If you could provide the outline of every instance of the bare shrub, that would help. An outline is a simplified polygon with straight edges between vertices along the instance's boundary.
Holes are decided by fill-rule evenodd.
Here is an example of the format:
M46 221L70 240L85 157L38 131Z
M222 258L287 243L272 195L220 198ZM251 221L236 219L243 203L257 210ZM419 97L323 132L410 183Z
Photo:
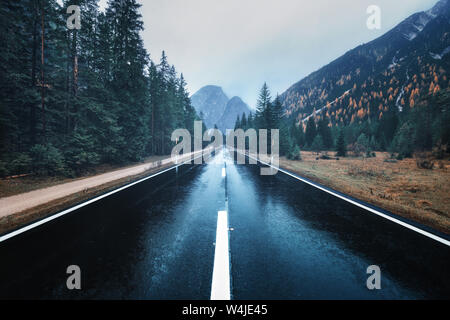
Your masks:
M416 160L416 163L418 168L432 170L434 166L434 161L433 161L429 159L424 159L420 158Z

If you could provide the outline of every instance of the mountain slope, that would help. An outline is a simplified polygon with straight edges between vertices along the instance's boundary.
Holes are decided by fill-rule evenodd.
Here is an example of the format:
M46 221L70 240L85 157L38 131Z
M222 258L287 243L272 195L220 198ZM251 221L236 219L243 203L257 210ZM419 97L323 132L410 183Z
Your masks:
M449 90L448 71L450 62L450 0L441 0L430 10L413 14L384 35L368 43L359 46L293 85L280 96L287 116L296 119L298 123L311 116L319 119L323 113L329 117L333 125L339 124L344 125L369 119L380 119L389 111L407 112L416 105L417 101L434 95L441 90Z
M192 104L197 112L197 114L202 115L204 123L208 128L212 128L217 122L224 112L229 99L228 98L223 91L221 87L217 86L210 85L200 88L196 93L192 95L191 100Z
M246 103L242 101L240 97L235 96L228 101L225 111L217 123L218 128L223 132L221 133L226 133L226 129L234 129L235 124L238 114L240 118L244 112L247 117L250 113L250 109Z
M224 134L227 129L234 129L235 122L238 115L241 116L244 112L248 116L250 112L250 108L248 106L241 98L236 96L230 99L226 96L221 87L210 85L200 88L191 98L191 101L198 114L202 116L206 127L213 128L215 124Z

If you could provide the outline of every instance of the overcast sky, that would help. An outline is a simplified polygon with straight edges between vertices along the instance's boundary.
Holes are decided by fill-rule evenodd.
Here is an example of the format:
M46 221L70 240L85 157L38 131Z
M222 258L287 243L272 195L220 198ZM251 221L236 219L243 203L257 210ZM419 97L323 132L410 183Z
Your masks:
M254 108L259 89L266 80L273 94L281 93L294 83L358 45L365 43L383 34L414 12L430 9L438 0L307 0L140 0L145 29L143 36L146 47L155 61L159 61L161 50L165 50L171 64L175 65L178 71L184 73L191 94L205 85L212 84L221 86L229 97L238 96ZM381 7L381 30L370 30L366 27L367 7L373 4ZM101 0L101 5L107 1Z

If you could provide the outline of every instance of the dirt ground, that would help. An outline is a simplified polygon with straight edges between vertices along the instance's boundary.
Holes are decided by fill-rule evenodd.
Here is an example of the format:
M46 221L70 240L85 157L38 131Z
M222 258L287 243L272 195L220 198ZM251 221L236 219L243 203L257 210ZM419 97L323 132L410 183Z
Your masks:
M280 158L280 166L286 169L356 198L360 199L402 216L421 223L450 235L450 160L436 160L433 170L417 168L416 159L406 159L399 161L389 159L389 153L376 152L376 157L368 158L345 157L338 159L326 160L322 159L316 160L318 154L311 152L301 152L302 161L292 161L285 158ZM333 157L334 151L327 154Z
M81 177L76 179L24 177L15 179L4 179L0 180L0 224L0 234L16 228L59 211L93 197L114 189L145 176L162 170L173 165L167 157L151 157L146 159L146 163L108 171L106 167L97 169L96 174L92 173L86 177Z
M66 183L85 179L90 177L97 176L104 173L112 172L118 170L133 168L141 164L133 164L134 165L124 166L101 165L93 168L88 172L76 178L58 177L42 177L31 175L26 175L22 177L14 178L8 178L0 179L0 198L7 197L31 191L45 188ZM166 159L169 156L152 156L145 159L142 164L146 164L155 162Z

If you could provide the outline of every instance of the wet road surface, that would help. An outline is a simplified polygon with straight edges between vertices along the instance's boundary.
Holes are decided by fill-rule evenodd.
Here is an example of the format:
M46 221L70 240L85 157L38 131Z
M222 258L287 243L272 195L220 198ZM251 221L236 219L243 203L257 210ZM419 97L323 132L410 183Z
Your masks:
M236 165L226 151L217 155L212 163L200 165L184 165L157 176L26 232L0 243L0 298L63 299L209 299L211 294L218 212L227 210L228 218L230 292L232 299L424 299L435 298L448 299L450 295L450 251L448 246L366 211L282 173L271 176L261 176L258 165ZM366 271L369 265L378 265L381 270L381 290L368 290L365 283L369 275ZM78 265L81 270L81 290L68 290L66 268L70 265Z

